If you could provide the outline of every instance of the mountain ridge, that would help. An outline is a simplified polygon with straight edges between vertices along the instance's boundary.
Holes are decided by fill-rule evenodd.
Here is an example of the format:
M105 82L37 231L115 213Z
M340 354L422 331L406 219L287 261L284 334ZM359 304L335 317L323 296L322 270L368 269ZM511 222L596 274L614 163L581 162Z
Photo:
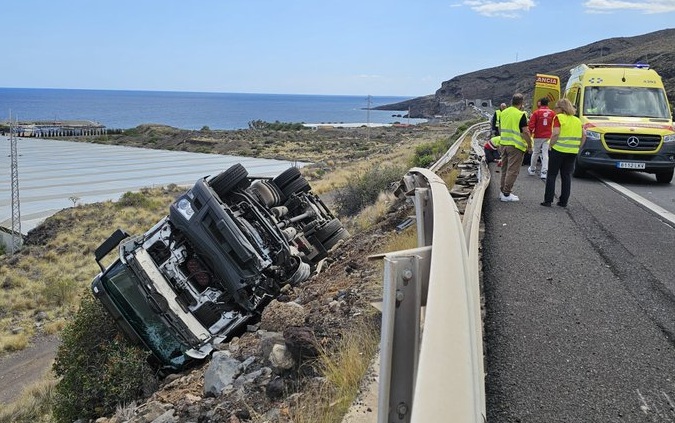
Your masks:
M527 103L532 100L535 76L537 73L557 75L561 78L561 91L568 81L570 69L582 63L645 63L658 72L662 79L671 103L675 100L675 27L632 37L618 37L601 40L580 47L519 62L515 62L456 76L441 83L441 87L433 94L394 104L377 107L376 110L408 110L411 118L432 118L439 115L447 116L459 113L464 109L465 100L492 100L493 106L503 102L509 104L513 94L517 92L523 93Z

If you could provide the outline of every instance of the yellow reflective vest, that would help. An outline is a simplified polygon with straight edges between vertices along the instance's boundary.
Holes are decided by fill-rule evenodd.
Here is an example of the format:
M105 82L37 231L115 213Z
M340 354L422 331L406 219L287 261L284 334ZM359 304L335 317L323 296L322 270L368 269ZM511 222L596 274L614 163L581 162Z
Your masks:
M521 131L520 122L524 112L515 107L511 106L501 112L500 119L500 145L504 146L511 145L524 152L527 152L527 144L521 135Z
M577 154L581 145L583 130L581 120L575 116L561 113L554 117L560 121L560 132L557 141L551 148L562 153L566 153Z

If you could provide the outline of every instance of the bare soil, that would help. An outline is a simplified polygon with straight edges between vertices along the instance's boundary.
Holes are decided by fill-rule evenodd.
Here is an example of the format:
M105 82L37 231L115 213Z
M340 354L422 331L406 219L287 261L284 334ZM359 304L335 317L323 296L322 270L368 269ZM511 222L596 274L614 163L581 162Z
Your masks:
M17 399L25 388L43 379L46 373L50 371L56 352L56 350L60 342L58 336L40 336L35 338L29 348L15 352L0 358L0 404L7 404Z

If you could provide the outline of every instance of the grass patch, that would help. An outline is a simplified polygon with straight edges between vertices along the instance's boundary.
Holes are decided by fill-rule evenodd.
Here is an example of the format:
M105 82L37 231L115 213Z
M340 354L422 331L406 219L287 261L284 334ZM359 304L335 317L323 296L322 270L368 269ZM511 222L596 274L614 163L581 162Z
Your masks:
M23 332L16 334L4 335L0 336L0 351L9 352L20 351L27 347L29 343L29 335Z
M367 206L362 210L350 222L353 229L358 231L363 230L377 223L384 218L391 205L396 199L396 198L392 192L380 192L375 203Z
M417 238L417 230L415 225L412 225L400 232L395 234L388 239L384 246L383 250L388 252L401 251L416 248L418 247Z
M53 400L55 380L51 379L47 379L36 383L26 388L19 399L11 404L4 406L0 406L0 423L43 423L51 422L51 408Z
M323 351L318 360L318 366L324 379L318 389L312 391L304 396L295 408L291 410L292 421L296 423L337 423L341 421L358 394L361 383L378 348L379 342L379 330L373 326L363 322L353 326L340 340L334 351Z

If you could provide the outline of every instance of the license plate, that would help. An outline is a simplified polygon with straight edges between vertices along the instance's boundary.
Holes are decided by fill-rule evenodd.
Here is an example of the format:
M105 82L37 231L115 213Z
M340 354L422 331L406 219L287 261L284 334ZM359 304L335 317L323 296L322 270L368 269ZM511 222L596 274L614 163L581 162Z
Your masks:
M641 162L618 162L617 164L617 168L628 169L645 169L645 163Z

